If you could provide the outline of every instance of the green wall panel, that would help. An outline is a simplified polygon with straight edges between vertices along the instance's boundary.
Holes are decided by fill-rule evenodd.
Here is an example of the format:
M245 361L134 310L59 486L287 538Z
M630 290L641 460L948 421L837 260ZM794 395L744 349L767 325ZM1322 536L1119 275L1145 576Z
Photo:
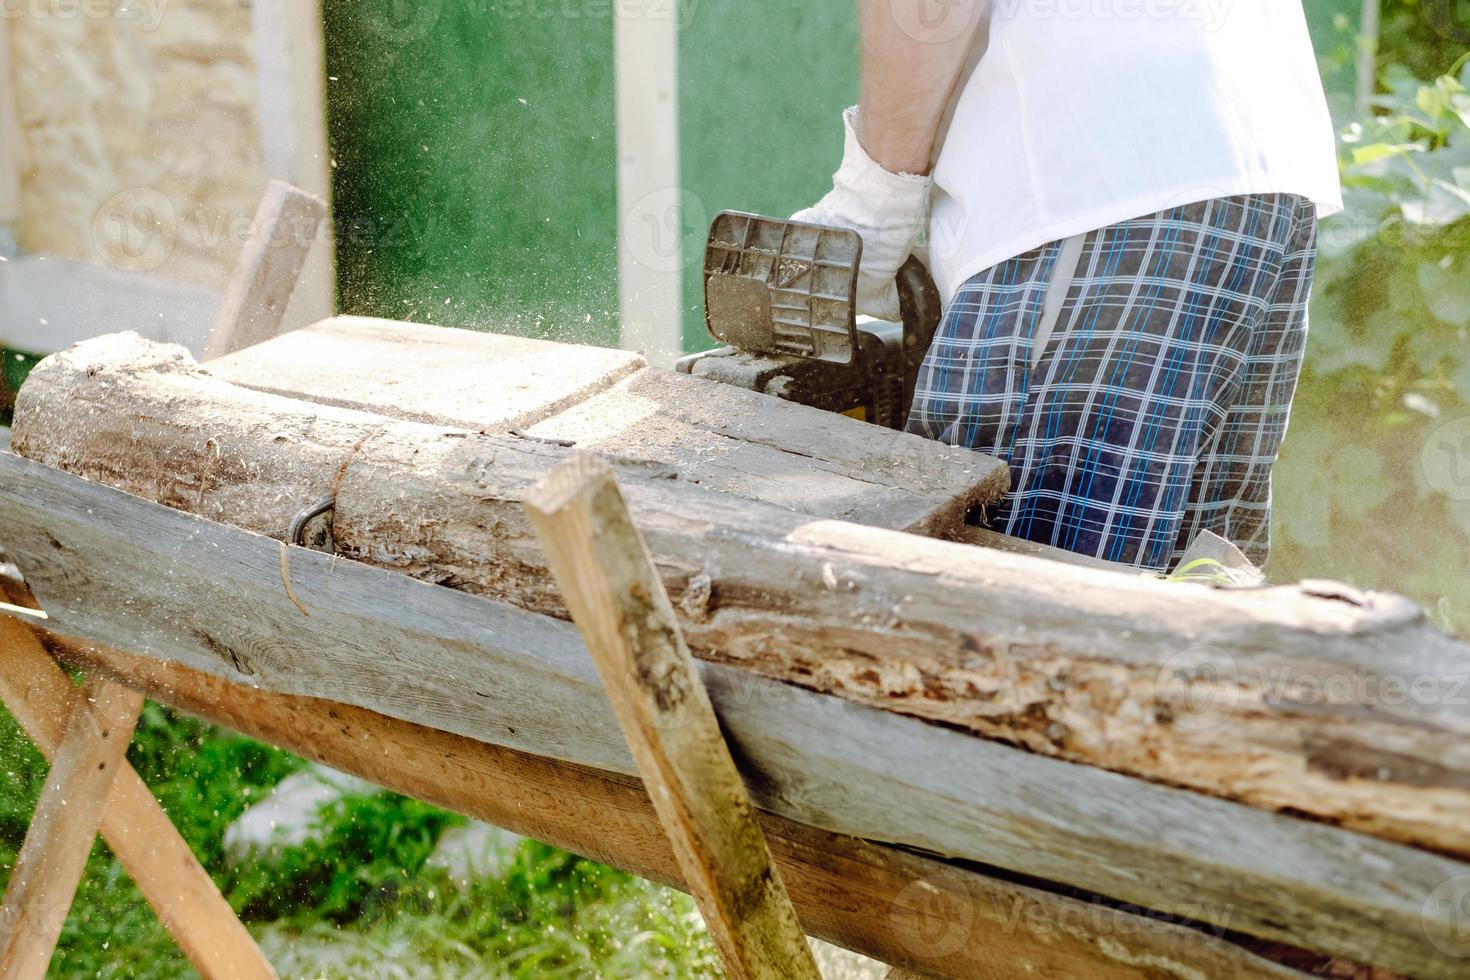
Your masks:
M680 36L681 166L687 204L699 202L698 214L686 215L685 345L690 351L711 346L702 318L701 250L709 220L722 209L735 209L783 216L811 204L827 190L842 153L841 110L857 100L857 36L854 4L845 0L793 3L788 0L743 0L737 3L701 3Z
M607 344L617 340L617 233L611 0L469 0L337 0L326 4L330 119L343 308L355 312ZM678 0L683 231L686 350L710 346L703 324L699 266L705 230L712 215L725 207L783 215L811 203L824 192L841 155L840 110L857 99L857 45L854 4L847 1L742 0L737 3ZM1339 65L1349 54L1361 0L1307 0L1315 41L1336 91L1351 93L1351 77Z
M342 302L345 311L607 344L616 343L615 196L610 6L591 3L568 6L434 0L412 5L393 0L326 3L328 95Z
M328 88L343 308L353 312L612 344L617 338L616 213L611 0L550 4L429 1L416 7L385 0L327 4ZM710 3L685 1L679 6L682 182L690 206L684 220L686 343L706 347L698 266L707 220L724 207L786 214L815 200L825 189L841 153L840 110L856 98L856 37L853 7L845 2L793 4L786 0Z

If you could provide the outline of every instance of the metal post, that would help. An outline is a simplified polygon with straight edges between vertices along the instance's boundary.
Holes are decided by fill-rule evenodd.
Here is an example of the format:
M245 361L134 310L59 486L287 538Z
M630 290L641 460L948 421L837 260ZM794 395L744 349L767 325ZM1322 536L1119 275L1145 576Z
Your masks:
M677 21L673 6L616 4L614 25L619 233L620 344L623 348L642 351L652 364L668 367L681 354L684 191L679 185L677 68Z

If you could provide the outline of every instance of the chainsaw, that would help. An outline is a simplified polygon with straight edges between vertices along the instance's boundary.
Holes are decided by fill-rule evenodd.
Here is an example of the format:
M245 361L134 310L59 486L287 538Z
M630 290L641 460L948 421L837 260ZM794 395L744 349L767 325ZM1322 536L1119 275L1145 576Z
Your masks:
M857 317L856 292L863 240L849 229L726 211L712 221L704 257L705 320L712 338L727 345L681 358L677 370L895 429L904 427L920 366L940 321L941 301L929 272L917 258L911 256L896 275L901 324Z

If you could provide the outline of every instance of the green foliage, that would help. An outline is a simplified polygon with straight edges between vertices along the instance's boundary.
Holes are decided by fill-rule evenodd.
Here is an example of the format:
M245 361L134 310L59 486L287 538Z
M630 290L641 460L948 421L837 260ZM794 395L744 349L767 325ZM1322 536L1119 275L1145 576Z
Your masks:
M1470 33L1470 0L1381 0L1379 55L1380 64L1404 65L1415 77L1430 78L1451 72L1451 66L1465 50Z
M1470 91L1470 68L1462 61L1451 74L1423 84L1402 68L1389 68L1376 113L1344 128L1340 145L1346 212L1323 222L1308 355L1291 430L1277 474L1277 560L1272 569L1278 579L1330 574L1365 585L1405 592L1442 614L1447 626L1470 625L1470 586L1464 577L1464 555L1470 554L1470 495L1435 483L1431 471L1447 430L1470 411Z
M320 921L297 925L277 924L257 932L264 948L283 975L337 978L375 977L478 977L529 980L568 978L699 978L720 976L716 955L690 898L539 844L525 842L504 879L476 881L466 890L457 889L441 872L417 875L387 904L374 908L350 932Z

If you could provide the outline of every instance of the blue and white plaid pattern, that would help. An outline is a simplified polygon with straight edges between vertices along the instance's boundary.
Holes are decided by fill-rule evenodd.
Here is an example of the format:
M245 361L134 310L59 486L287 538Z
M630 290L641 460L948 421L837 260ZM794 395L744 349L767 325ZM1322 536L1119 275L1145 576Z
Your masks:
M1010 463L1013 489L986 522L1004 533L1095 557L1151 569L1166 569L1199 531L1208 529L1236 543L1256 565L1264 563L1269 547L1270 471L1283 440L1307 333L1307 305L1315 259L1316 216L1312 203L1293 195L1249 195L1201 202L1101 229L1086 236L1070 288L1038 364L1033 371L1031 342L1063 243L1045 245L974 276L957 291L920 371L908 430L933 439L992 453Z

